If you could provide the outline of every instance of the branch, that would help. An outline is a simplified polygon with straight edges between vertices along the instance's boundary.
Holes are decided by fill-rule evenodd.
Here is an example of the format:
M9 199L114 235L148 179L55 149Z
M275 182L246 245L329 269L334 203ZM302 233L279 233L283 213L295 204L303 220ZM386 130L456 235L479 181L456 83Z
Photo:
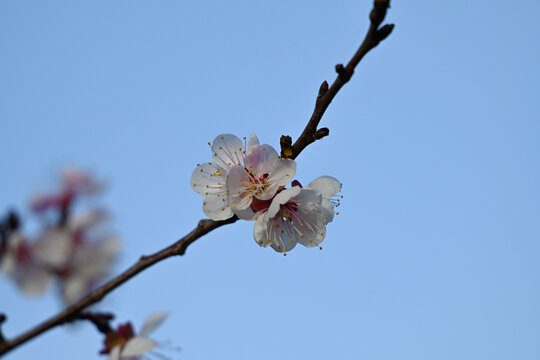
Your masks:
M177 255L183 255L190 244L211 231L222 226L236 222L239 218L235 217L222 221L213 221L208 219L200 220L198 226L188 234L170 246L152 255L142 257L132 266L124 272L90 293L78 302L37 326L9 341L0 335L0 356L30 340L55 327L77 319L84 319L92 321L99 328L98 324L82 312L87 307L98 302L109 293L145 269L167 258ZM370 27L360 47L346 66L339 64L335 67L338 75L333 84L329 87L326 81L321 85L313 113L303 132L293 145L291 136L282 136L280 140L282 156L294 159L311 143L329 134L329 130L325 128L317 129L319 123L329 105L339 91L351 78L357 65L368 52L375 47L391 33L394 26L390 24L379 27L383 21L391 0L374 0L374 5L370 15Z
M100 300L113 290L133 277L145 269L165 259L177 255L184 255L187 248L190 244L211 231L222 226L236 222L239 219L235 216L229 219L221 221L213 221L208 219L200 220L196 228L188 234L170 246L154 254L147 256L143 256L133 265L124 272L90 293L82 299L46 321L13 339L0 339L0 355L4 354L28 341L53 328L81 317L80 312L84 309Z
M338 75L330 87L325 80L320 87L313 113L309 121L300 136L293 145L290 136L282 136L281 141L281 156L287 158L295 159L308 145L328 135L330 131L326 128L316 129L326 110L339 91L351 78L357 65L368 52L374 48L392 32L394 25L390 23L379 28L385 17L387 10L390 5L390 0L374 0L374 5L370 15L370 25L367 33L361 45L349 62L345 67L341 64L336 65L335 69Z

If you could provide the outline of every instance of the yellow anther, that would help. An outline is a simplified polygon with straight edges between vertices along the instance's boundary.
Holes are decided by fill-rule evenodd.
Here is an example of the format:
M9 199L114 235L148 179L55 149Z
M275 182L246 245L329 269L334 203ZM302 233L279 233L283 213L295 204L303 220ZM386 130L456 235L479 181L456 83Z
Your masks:
M222 208L222 211L226 210L224 209L226 208Z
M203 172L203 169L201 169L200 172Z
M337 212L336 211L336 215L339 215L341 213Z
M290 242L293 243L293 239L291 239Z
M206 196L210 193L206 192L205 195Z
M206 202L203 202L203 206L207 204Z
M196 184L194 182L193 187L196 187Z
M200 166L199 162L197 165L198 166Z
M236 208L235 204L234 206L232 206L233 209L237 209Z
M302 238L306 237L302 234L301 237Z
M223 141L224 137L223 136L220 137Z
M222 150L223 149L220 145L219 149Z
M313 242L313 240L311 239L309 239L309 242Z
M210 141L209 143L208 141L208 145L211 145Z

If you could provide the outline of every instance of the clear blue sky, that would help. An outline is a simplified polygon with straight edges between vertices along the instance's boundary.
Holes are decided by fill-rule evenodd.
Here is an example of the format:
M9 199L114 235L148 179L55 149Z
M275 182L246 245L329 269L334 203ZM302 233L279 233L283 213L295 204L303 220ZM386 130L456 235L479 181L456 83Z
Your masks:
M321 125L330 127L332 135L308 148L298 159L297 178L306 183L326 173L342 180L344 199L339 215L329 227L322 251L298 247L286 257L256 246L252 237L252 223L238 223L213 232L190 247L186 256L158 264L108 297L98 308L116 313L119 321L132 320L137 325L153 310L170 310L172 315L154 337L184 348L172 358L187 360L226 359L331 359L408 360L503 359L536 360L540 358L540 31L538 1L408 1L394 1L387 20L396 24L395 32L362 62L353 78L332 103ZM349 60L365 33L371 1L170 1L37 1L4 0L0 2L0 208L14 206L28 214L27 201L32 191L48 185L60 168L72 164L89 169L108 180L110 188L101 201L113 213L114 227L123 238L124 250L117 271L133 263L142 254L154 252L188 232L202 216L201 198L188 187L193 166L210 158L206 143L222 132L246 136L255 131L261 140L277 147L282 133L297 137L311 114L317 89L323 80L334 80L333 65ZM7 359L97 359L102 337L89 324L54 330L11 353ZM61 309L56 293L27 300L5 279L0 282L0 309L10 317L4 328L8 336L17 334Z

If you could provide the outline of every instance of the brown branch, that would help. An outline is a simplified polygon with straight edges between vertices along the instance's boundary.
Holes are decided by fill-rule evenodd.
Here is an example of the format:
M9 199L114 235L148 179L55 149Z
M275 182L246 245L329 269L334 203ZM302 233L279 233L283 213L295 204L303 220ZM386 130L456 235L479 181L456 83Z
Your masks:
M143 256L133 265L124 272L106 283L86 296L82 299L39 325L13 339L2 339L5 341L0 341L0 355L4 354L50 329L78 318L81 311L91 305L99 301L113 290L133 277L145 269L169 257L177 255L183 255L190 244L211 231L219 227L236 222L239 219L235 216L231 218L223 221L213 221L208 219L200 220L196 228L188 234L170 246L154 254L147 256Z
M81 311L99 301L113 290L147 268L167 258L177 255L183 255L190 244L211 231L219 227L236 222L239 218L235 217L223 221L201 220L196 228L187 235L168 247L152 255L141 257L135 264L119 275L92 292L75 304L30 330L11 340L0 337L0 355L4 354L26 342L55 327L77 319L92 320ZM346 66L340 64L335 67L338 75L333 84L329 87L326 81L321 85L313 114L301 135L293 145L290 136L283 136L280 140L282 156L294 159L311 143L329 134L328 128L316 129L319 123L329 105L343 85L349 81L353 74L356 67L363 57L389 35L393 29L393 25L385 25L379 28L389 7L390 0L375 0L373 9L370 14L370 27L360 47Z
M328 128L322 128L317 130L319 123L328 107L341 88L349 81L353 74L356 67L365 55L374 48L392 32L394 25L390 23L379 28L385 17L387 10L390 5L390 0L375 0L373 8L370 14L370 25L367 33L361 45L349 62L345 67L341 64L336 65L335 69L338 75L330 87L325 80L320 87L313 113L309 121L300 136L292 146L292 139L288 136L283 136L281 143L281 156L284 157L294 159L310 144L330 134ZM283 142L284 137L289 141Z

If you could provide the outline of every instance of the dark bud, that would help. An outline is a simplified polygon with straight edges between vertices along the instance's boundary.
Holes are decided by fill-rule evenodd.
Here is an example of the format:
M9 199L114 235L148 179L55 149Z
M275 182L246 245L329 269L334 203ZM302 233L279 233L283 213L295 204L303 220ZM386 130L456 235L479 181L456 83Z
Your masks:
M320 98L320 97L324 96L327 92L329 88L328 82L326 81L324 81L321 85L319 89L318 97Z
M343 64L338 64L335 66L335 70L339 75L343 75L345 72L345 66L344 68Z
M303 187L299 181L297 180L293 180L291 184L291 186L299 186L300 188L304 188Z
M317 141L318 140L329 135L329 129L325 127L326 128L321 128L316 131L314 135L314 137Z
M377 40L380 41L381 41L388 37L392 32L394 28L394 24L387 24L383 26L377 31Z

